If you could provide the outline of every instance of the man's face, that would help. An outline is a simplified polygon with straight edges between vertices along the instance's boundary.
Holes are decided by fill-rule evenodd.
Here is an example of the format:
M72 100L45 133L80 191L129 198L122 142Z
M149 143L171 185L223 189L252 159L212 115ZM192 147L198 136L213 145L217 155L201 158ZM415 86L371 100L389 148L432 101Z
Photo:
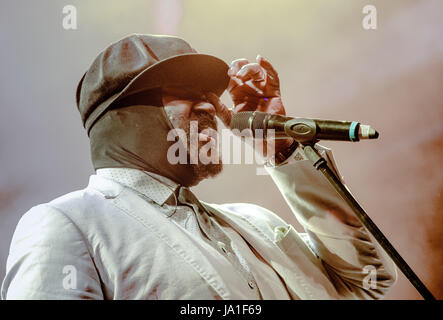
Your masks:
M200 150L205 145L212 146L217 146L217 129L216 110L215 106L208 101L202 92L197 92L193 89L168 87L163 89L162 97L164 109L174 128L183 130L186 134L188 159L190 158L191 143L194 143L198 149L198 154L200 155ZM194 174L198 181L197 183L206 178L215 176L222 171L221 157L218 153L218 149L214 148L207 148L206 155L212 159L217 159L217 161L211 161L205 164L201 162L200 156L198 158L198 163L193 165ZM198 136L191 136L191 122L198 126ZM218 154L211 154L216 151Z

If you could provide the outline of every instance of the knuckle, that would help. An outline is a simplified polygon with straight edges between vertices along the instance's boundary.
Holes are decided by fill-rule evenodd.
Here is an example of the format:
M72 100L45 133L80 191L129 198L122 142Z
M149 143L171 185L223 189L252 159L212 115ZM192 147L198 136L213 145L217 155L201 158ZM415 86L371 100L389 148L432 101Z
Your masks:
M244 65L249 63L247 59L235 59L237 60L232 61L230 65L230 68L237 68L235 67L239 68Z

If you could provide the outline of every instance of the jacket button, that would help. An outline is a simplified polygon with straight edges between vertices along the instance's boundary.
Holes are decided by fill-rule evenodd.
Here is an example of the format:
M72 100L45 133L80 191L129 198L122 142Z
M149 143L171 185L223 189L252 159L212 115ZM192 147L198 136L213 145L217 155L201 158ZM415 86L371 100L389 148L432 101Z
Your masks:
M254 289L254 282L253 281L249 281L248 284L251 289Z
M226 245L222 242L218 242L218 245L221 250L226 254L227 252Z

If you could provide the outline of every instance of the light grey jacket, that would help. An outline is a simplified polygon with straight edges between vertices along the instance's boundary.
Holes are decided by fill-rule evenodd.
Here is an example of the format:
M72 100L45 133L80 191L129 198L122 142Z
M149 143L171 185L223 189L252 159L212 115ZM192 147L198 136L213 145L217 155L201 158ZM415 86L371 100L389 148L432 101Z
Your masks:
M0 292L3 299L206 299L213 296L223 299L250 299L250 293L242 286L236 287L237 275L224 266L225 261L203 251L193 237L182 231L151 205L130 189L99 176L92 175L88 186L83 190L73 192L47 203L31 208L21 219L14 233L7 263L7 273ZM257 205L241 203L219 205L203 203L208 210L227 222L245 239L280 276L291 299L364 299L381 298L396 280L396 267L356 218L354 214L321 174L315 170L308 160L295 161L293 156L286 164L267 169L295 215L285 222L277 215ZM336 170L330 150L318 146L331 165ZM304 226L306 233L298 233L292 226L296 218Z

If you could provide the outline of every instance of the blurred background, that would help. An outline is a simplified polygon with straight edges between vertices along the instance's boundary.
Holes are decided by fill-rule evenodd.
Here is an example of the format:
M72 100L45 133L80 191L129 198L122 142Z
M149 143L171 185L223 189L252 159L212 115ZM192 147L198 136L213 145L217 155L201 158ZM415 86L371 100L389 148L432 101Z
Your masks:
M215 55L229 62L240 57L254 61L257 53L267 57L279 72L284 102L289 115L317 118L355 120L374 126L381 134L379 140L356 143L323 143L332 148L339 168L354 196L414 270L436 296L443 299L443 275L441 265L443 258L443 195L443 177L441 163L443 159L443 26L443 2L439 0L416 1L412 0L329 0L263 1L205 0L129 0L62 1L58 0L6 0L0 2L0 164L0 279L4 277L10 241L19 218L32 206L49 201L63 194L85 187L93 170L89 155L89 143L75 105L75 91L77 83L98 53L111 43L131 33L152 33L177 35L187 40L197 51ZM201 199L210 202L247 202L259 204L285 217L292 214L269 176L256 174L256 165L227 165L219 177L202 183L194 189ZM419 295L401 273L386 299L421 299ZM377 30L365 30L362 26L363 6L373 4L377 10ZM77 30L63 29L63 8L73 4L77 10ZM224 102L230 105L229 97L223 96Z

